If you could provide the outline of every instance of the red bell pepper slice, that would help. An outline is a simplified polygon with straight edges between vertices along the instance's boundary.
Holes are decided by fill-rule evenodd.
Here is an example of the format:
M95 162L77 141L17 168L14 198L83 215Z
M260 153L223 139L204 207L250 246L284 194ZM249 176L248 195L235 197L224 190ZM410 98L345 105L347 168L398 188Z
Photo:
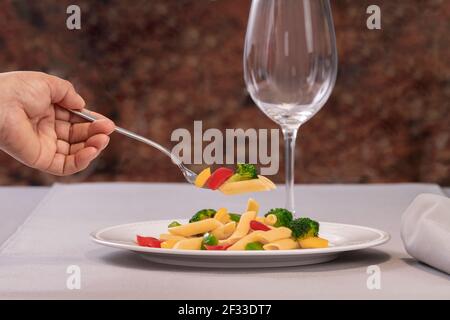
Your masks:
M250 228L253 230L267 231L272 230L269 227L262 223L257 221L258 220L252 220L250 223Z
M234 171L228 168L223 167L219 167L221 168L216 169L208 179L206 183L206 186L210 189L215 190L219 188L223 183L234 174Z
M207 250L226 250L232 245L204 245L204 246L206 249Z
M145 237L137 235L136 240L139 246L149 247L156 248L161 248L161 243L164 242L160 240L152 237Z

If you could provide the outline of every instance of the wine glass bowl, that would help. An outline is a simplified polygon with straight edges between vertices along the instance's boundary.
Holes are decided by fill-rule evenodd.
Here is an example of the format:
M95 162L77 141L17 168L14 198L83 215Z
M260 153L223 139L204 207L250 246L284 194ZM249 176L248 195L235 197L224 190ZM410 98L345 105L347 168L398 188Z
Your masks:
M330 4L328 0L253 0L251 8L245 41L244 56L244 74L247 88L253 100L264 113L281 126L285 138L286 152L287 209L294 210L293 190L294 152L295 140L298 128L320 110L330 96L336 80L337 70L337 53L335 36Z

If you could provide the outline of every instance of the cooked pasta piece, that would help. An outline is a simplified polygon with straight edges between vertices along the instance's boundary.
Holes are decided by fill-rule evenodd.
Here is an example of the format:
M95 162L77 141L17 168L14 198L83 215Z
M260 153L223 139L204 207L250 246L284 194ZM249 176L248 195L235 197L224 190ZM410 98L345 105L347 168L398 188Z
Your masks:
M235 230L237 225L235 221L232 221L212 231L212 235L214 235L218 240L222 240L227 238L231 236Z
M243 237L237 241L231 246L226 250L228 250L232 251L239 250L245 250L246 245L250 243L259 241L260 232L261 233L264 231L256 231L251 233L250 233Z
M257 215L259 211L259 205L257 201L251 198L250 198L247 203L247 207L246 211L252 211L256 212Z
M268 216L264 218L264 223L271 226L275 225L275 224L277 221L277 216L273 214L268 214L270 215L266 215Z
M265 218L263 217L256 217L255 220L263 224L267 224L265 222Z
M276 186L271 180L264 176L260 175L258 175L259 180L260 180L271 190L276 189Z
M265 244L276 241L277 240L283 239L291 237L292 233L292 232L289 228L283 227L278 227L280 228L275 228L269 231L262 232L258 240L264 244Z
M260 242L263 244L271 243L278 240L283 239L289 238L293 232L289 229L284 227L276 228L269 231L256 231L251 233L240 239L227 249L232 251L235 250L245 250L246 244L253 242Z
M298 249L299 247L299 243L291 238L286 238L288 239L283 239L272 242L264 245L263 248L265 250L287 250Z
M177 243L186 238L180 237L182 239L170 239L165 241L161 243L161 248L168 249L172 249L176 244Z
M159 238L159 239L163 241L172 240L180 240L185 239L185 237L176 235L168 234L161 234Z
M196 238L192 238L181 240L174 245L173 249L188 250L200 250L202 245L203 237L194 237Z
M230 214L229 216L228 211L226 208L222 208L218 210L213 218L219 221L224 224L225 224L231 221Z
M273 187L268 185L266 181L260 178L256 179L246 180L241 181L226 183L219 187L219 190L226 195L233 195L242 193L268 191L273 189Z
M180 236L189 237L195 235L201 234L212 231L217 228L223 225L222 223L217 220L213 218L203 220L176 227L169 228L169 233Z
M256 211L249 211L242 214L242 215L238 224L235 230L231 236L229 238L222 240L219 241L219 245L229 244L229 245L233 244L243 237L247 235L250 229L250 221L255 219L256 215Z
M329 246L329 241L325 239L318 237L308 237L310 238L300 239L298 241L300 248L305 249L325 248Z

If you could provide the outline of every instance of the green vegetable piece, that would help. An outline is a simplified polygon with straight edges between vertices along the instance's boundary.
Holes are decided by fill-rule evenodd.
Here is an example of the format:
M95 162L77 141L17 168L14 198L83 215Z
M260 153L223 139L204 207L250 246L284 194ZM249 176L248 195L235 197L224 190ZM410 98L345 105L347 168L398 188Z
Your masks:
M172 228L174 227L181 226L181 224L177 221L172 221L168 226L168 228Z
M240 175L242 179L243 180L247 180L254 179L258 178L257 170L255 165L251 164L237 164L236 171L236 173Z
M309 218L299 218L292 221L289 227L292 231L292 234L294 238L299 239L303 239L311 237L317 237L319 232L319 223Z
M264 250L263 248L263 244L259 242L251 242L253 243L248 243L245 248L245 250Z
M210 218L213 218L216 213L216 210L212 209L204 209L197 212L197 213L193 215L191 219L189 221L190 223L199 221Z
M208 245L218 245L218 239L213 235L209 233L205 233L203 237L203 244Z
M205 233L203 237L203 239L201 247L202 250L206 250L205 244L206 245L208 245L213 246L218 245L218 239L213 235L209 233Z
M254 179L257 179L258 177L256 166L251 164L237 164L235 172L235 174L228 179L227 182L235 182Z
M233 213L229 213L230 218L232 221L239 222L241 217L241 215L239 214Z
M241 176L237 174L233 174L226 182L228 183L229 182L236 182L241 181Z
M289 210L281 208L274 208L265 214L265 218L266 217L271 214L275 215L277 218L277 220L274 226L275 227L280 227L284 226L285 227L289 227L293 219L293 215Z

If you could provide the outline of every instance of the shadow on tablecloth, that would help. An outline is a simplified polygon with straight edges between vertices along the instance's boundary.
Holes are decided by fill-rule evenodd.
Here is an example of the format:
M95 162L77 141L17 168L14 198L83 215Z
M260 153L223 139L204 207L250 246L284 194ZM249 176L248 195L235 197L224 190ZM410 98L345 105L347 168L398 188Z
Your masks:
M450 280L450 275L446 274L446 273L426 264L419 261L413 258L402 258L401 260L405 263L409 265L409 266L428 273L442 278L446 280Z
M145 260L135 253L123 251L116 251L112 252L104 249L96 249L87 253L86 257L90 260L117 266L123 268L132 269L175 272L207 272L215 274L217 273L238 274L249 274L271 272L283 273L284 272L323 272L354 269L366 267L370 265L378 265L391 259L391 256L387 253L377 249L368 249L344 253L339 256L336 260L326 263L303 266L282 267L260 268L255 269L249 268L238 268L234 269L226 268L206 268L178 266L161 264Z

